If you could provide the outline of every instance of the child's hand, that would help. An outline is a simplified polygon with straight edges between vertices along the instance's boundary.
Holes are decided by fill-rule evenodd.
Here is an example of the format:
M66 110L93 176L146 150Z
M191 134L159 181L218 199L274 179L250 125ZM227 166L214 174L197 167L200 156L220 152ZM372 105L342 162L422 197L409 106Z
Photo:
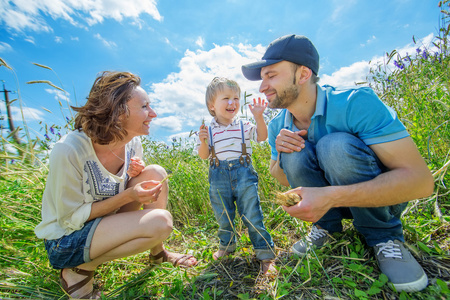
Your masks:
M254 99L253 100L253 105L251 104L249 104L249 108L253 116L262 116L262 115L268 104L264 99L258 98L258 100Z
M199 139L201 143L209 144L208 143L208 127L206 125L202 124L200 127L199 132Z
M131 160L127 173L130 177L135 177L139 175L145 167L145 163L138 157L132 157Z

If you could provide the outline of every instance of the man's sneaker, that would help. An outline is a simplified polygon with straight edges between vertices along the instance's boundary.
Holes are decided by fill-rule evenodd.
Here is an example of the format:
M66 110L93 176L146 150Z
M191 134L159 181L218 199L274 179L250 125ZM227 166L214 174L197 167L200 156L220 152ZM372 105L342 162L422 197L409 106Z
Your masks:
M415 292L424 289L428 283L428 279L423 269L409 251L404 247L403 243L397 240L393 241L391 240L385 243L380 243L373 247L374 249L380 270L385 274L398 292L404 291L409 292Z
M327 230L318 228L317 226L313 225L311 230L307 237L297 242L292 246L291 251L296 254L300 256L304 256L312 245L318 248L322 247L328 239L329 235Z

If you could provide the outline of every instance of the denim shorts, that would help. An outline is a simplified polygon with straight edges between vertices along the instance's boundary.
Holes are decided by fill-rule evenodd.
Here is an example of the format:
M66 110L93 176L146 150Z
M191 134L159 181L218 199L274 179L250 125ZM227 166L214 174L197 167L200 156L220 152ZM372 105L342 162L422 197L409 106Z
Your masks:
M55 269L72 268L91 261L89 253L93 235L98 225L102 218L97 218L84 224L83 228L63 237L57 239L44 241L50 263Z

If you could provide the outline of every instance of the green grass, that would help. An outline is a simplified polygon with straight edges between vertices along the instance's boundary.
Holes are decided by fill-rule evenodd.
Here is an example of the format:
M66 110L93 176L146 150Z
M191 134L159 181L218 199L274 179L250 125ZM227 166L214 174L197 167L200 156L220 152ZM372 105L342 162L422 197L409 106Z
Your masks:
M311 224L288 216L281 208L272 202L275 192L284 190L268 172L270 149L267 143L254 145L253 164L260 177L259 190L266 226L271 233L278 250L277 265L280 274L271 280L259 276L259 268L243 222L237 220L238 249L234 256L214 261L211 254L218 248L217 227L208 197L208 162L192 154L192 146L181 146L183 141L175 141L170 145L143 139L147 162L160 164L172 175L170 179L169 209L174 217L175 229L165 244L170 250L194 254L200 262L197 267L186 270L168 265L149 266L147 253L125 258L104 264L96 272L96 286L104 290L104 299L450 299L450 188L450 175L448 171L450 163L450 72L448 6L448 0L442 3L443 12L438 37L439 51L427 49L405 57L394 51L386 55L386 63L375 66L368 75L367 82L378 94L382 100L395 109L409 131L435 177L435 192L429 198L410 201L402 219L407 246L425 269L430 281L426 289L417 293L397 293L388 286L386 277L379 272L373 252L349 221L344 221L344 231L334 235L333 241L326 246L301 258L289 254L289 247L308 233ZM20 132L27 143L18 145L11 136L3 137L0 143L0 189L2 204L0 212L0 299L55 299L66 298L58 283L58 272L49 265L42 240L35 238L34 227L40 222L40 204L47 172L47 151L51 143L59 139L58 132L64 128L43 124L42 128L48 140L31 140L26 129ZM1 58L0 65L12 70ZM18 151L7 151L12 147L18 147ZM65 128L71 128L71 118ZM393 67L387 63L396 61ZM51 81L41 81L33 83L47 83Z

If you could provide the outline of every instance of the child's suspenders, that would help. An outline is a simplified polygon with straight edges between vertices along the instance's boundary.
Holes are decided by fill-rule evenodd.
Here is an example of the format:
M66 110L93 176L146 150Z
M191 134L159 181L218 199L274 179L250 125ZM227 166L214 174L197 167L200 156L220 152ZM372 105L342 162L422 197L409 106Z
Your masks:
M243 123L241 119L240 121L240 127L242 143L241 144L241 155L239 159L240 164L244 164L244 159L249 165L251 161L250 155L247 153L245 141ZM219 160L216 155L214 145L212 131L211 126L209 126L209 136L210 136L209 140L209 144L211 151L210 165L213 166L211 165L215 164L217 168L219 165Z

